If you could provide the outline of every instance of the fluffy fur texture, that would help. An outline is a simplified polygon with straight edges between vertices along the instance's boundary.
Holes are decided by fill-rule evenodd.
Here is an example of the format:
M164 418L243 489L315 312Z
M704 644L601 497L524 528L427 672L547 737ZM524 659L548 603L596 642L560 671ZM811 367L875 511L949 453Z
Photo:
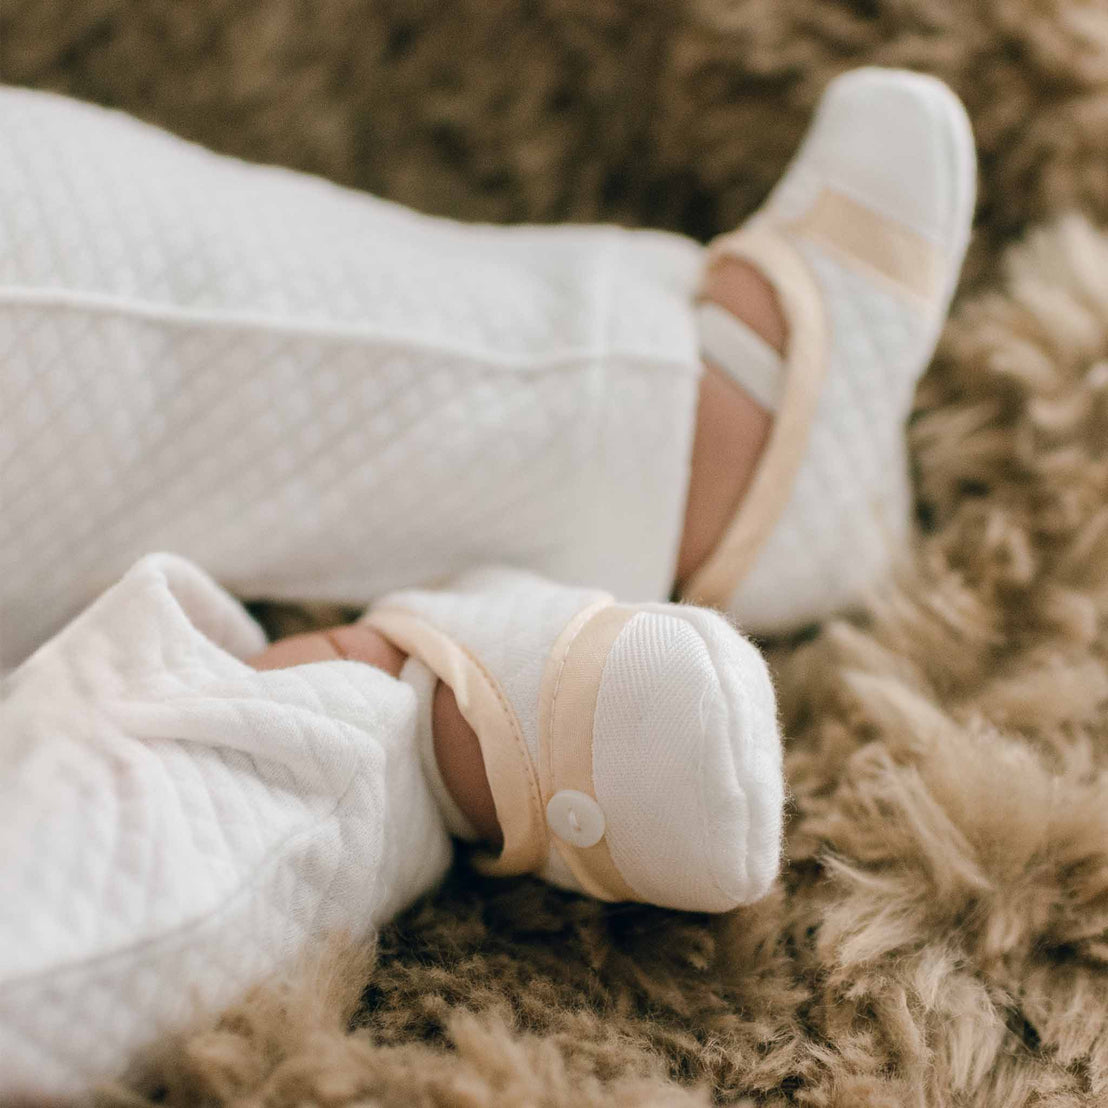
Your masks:
M1108 1096L1108 285L1108 90L1108 9L1078 0L555 0L437 5L418 0L202 0L7 0L0 9L2 77L119 106L225 150L324 173L432 211L493 220L615 219L708 234L728 227L753 207L782 169L819 90L836 71L865 62L914 66L945 76L967 101L980 141L983 183L978 235L962 300L920 394L911 434L924 536L898 587L875 599L867 615L772 649L788 732L792 803L786 874L766 902L717 920L592 903L529 881L495 884L459 870L440 894L386 931L376 952L329 952L163 1052L149 1084L170 1104L680 1105L724 1101L814 1105L1103 1104ZM274 629L336 613L268 611Z

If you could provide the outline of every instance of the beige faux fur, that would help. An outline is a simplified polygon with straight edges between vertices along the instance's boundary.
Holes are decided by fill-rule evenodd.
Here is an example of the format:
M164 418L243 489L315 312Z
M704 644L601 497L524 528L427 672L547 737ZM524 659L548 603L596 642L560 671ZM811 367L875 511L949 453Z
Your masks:
M0 6L0 75L125 108L225 150L318 171L433 211L496 219L620 219L710 235L748 213L782 169L820 89L835 72L863 62L913 65L945 76L967 100L981 144L983 194L967 286L920 396L911 433L923 530L915 562L866 615L772 649L789 735L789 865L777 890L762 904L718 920L588 902L529 881L493 882L459 869L437 897L384 933L377 950L311 952L305 966L179 1043L167 1043L144 1089L175 1105L679 1105L721 1101L814 1106L1108 1104L1108 238L1096 225L1108 219L1108 7L1080 0L468 0L444 6L415 0L82 0L5 0ZM271 626L291 629L313 613L268 610Z

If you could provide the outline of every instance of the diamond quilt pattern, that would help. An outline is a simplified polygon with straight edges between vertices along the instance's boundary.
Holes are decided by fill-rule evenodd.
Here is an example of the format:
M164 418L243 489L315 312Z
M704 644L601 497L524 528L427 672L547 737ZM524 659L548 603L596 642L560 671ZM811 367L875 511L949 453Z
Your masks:
M538 765L539 720L538 705L542 676L557 638L576 614L606 595L603 591L560 585L508 567L488 567L463 573L442 590L403 590L380 599L380 607L402 609L422 618L478 659L499 684L514 709L534 764Z
M669 587L679 534L698 370L689 295L699 264L700 248L676 237L608 228L492 228L455 225L297 174L220 157L116 113L41 93L7 89L0 92L0 605L5 614L0 666L22 658L152 548L177 550L243 595L363 601L399 586L432 581L474 564L503 559L564 580L597 584L636 599L662 598Z
M903 297L875 286L872 280L809 242L798 244L823 292L832 331L827 369L808 444L790 500L730 607L754 627L801 621L842 609L888 573L892 560L904 549L911 521L911 487L903 428L922 366L919 352L929 350L935 323Z
M236 658L259 649L265 640L242 609L196 568L174 556L150 556L7 679L2 706L6 773L0 783L0 880L0 1097L81 1095L96 1080L116 1074L143 1046L207 1008L217 1007L331 928L364 934L432 886L446 869L451 846L418 764L413 691L370 667L338 661L259 674Z

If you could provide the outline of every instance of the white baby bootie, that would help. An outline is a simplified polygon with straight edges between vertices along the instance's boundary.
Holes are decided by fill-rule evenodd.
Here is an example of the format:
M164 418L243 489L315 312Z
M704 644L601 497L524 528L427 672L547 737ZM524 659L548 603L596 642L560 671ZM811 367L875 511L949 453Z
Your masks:
M789 331L784 359L720 305L704 302L699 309L702 352L776 416L772 433L742 506L714 552L683 589L685 598L726 608L748 629L769 633L790 629L848 607L890 571L910 536L912 508L904 430L917 382L930 359L951 299L969 236L975 200L975 158L971 131L963 106L943 82L907 71L868 68L847 73L830 84L803 145L765 205L743 228L714 242L707 263L729 255L754 265L775 289Z
M496 568L468 572L441 591L407 590L388 595L369 611L365 620L452 688L462 714L478 736L504 842L499 855L477 855L479 868L496 875L536 873L557 884L612 901L634 900L687 910L724 911L765 895L779 867L784 796L781 751L772 685L763 657L720 614L674 604L620 605L601 592L557 585L521 571ZM475 837L452 801L443 810L456 834ZM426 769L436 794L445 794L431 752ZM403 678L419 691L420 673L409 661ZM435 685L425 680L421 701L428 704Z

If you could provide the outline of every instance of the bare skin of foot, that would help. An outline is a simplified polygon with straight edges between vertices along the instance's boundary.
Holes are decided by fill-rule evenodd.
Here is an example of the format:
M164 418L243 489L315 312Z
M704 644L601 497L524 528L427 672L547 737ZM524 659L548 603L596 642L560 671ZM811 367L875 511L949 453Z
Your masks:
M681 584L705 561L720 539L747 490L772 427L772 416L722 370L707 361L701 379L684 530L677 566L677 584ZM435 754L444 783L460 809L485 841L498 847L503 840L477 736L460 712L453 691L440 680L435 690L432 715ZM276 642L250 663L261 670L339 659L360 661L398 678L406 656L372 628L355 624L297 635ZM782 355L787 337L786 323L771 286L753 267L729 257L718 262L708 273L701 296L719 304L748 325Z
M749 486L772 427L772 416L722 370L707 361L701 379L684 528L677 564L677 584L682 586L705 561L724 534ZM734 258L723 258L707 272L701 298L715 302L743 321L780 354L784 355L788 329L773 289L755 268Z

